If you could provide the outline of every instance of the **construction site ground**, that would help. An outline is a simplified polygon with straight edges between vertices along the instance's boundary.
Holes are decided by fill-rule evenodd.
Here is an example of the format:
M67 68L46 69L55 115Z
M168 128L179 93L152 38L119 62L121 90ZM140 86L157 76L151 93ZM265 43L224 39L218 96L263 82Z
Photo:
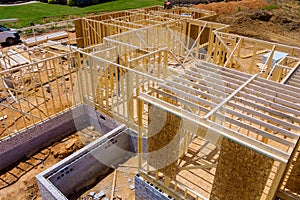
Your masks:
M106 176L100 181L94 185L76 199L81 200L93 200L93 198L91 198L90 193L100 193L102 192L106 198L111 199L112 195L115 200L134 200L135 198L134 187L134 176L138 171L137 167L136 167L138 162L136 157L132 157L134 158L131 158L127 161L121 164L120 165L115 171L111 170L107 171Z
M193 7L215 11L219 15L217 21L217 22L230 25L230 32L236 34L249 37L296 46L300 46L300 6L299 1L289 0L282 1L280 0L244 0L240 1L225 2L206 4L200 4ZM278 5L277 8L273 5Z
M196 5L195 7L216 11L219 15L218 22L230 25L230 32L237 34L260 39L282 43L295 46L300 46L300 23L299 6L296 1L254 0L244 0L235 2L226 2ZM1 190L0 195L0 200L12 199L19 200L26 200L41 199L35 178L37 174L43 171L72 153L83 147L85 143L79 133L76 133L58 142L27 159L23 160L4 172L0 173L0 178L11 184ZM134 168L124 167L118 170L116 174L116 181L114 193L114 197L122 197L122 199L134 199L134 190L130 189L130 185L134 184ZM99 183L79 197L79 199L90 199L88 195L90 191L98 193L102 190L110 197L112 189L112 184L114 176L113 171ZM260 9L275 3L279 3L279 9L264 10ZM65 148L67 143L74 143L70 149ZM123 165L133 165L130 160L129 162ZM25 168L25 172L19 169ZM5 184L0 186L4 188ZM1 138L5 135L0 135ZM4 47L6 49L11 47Z

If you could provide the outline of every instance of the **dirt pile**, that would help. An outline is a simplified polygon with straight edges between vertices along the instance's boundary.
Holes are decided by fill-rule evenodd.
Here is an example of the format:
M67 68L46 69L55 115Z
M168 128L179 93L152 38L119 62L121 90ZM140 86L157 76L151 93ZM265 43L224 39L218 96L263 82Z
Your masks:
M51 148L51 153L54 157L55 158L62 159L70 155L74 152L78 150L84 146L82 142L78 139L80 138L72 138L60 143L58 143Z
M203 9L215 11L216 13L220 15L234 13L234 12L238 12L240 10L247 10L253 8L261 8L265 6L266 6L270 5L263 0L243 0L241 1L236 1L224 2L205 4L199 4L194 6L194 8L198 8Z
M219 14L217 22L230 25L230 32L232 33L255 38L296 46L300 46L300 1L290 0L242 0L240 1L222 2L218 3L200 4L193 7L197 8L211 10Z
M230 32L237 34L255 38L287 44L296 46L300 46L300 18L299 14L295 11L283 9L277 9L269 11L258 9L251 9L227 15L223 15L218 17L217 21L221 23L227 24L231 25Z
M275 4L280 6L281 8L290 9L299 9L300 7L300 1L298 0L264 0L267 2L271 4Z

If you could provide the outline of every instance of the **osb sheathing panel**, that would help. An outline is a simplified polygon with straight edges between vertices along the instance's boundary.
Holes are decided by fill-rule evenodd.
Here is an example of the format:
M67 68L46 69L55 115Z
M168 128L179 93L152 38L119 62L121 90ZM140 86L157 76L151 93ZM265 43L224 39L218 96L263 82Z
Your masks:
M83 32L82 25L82 19L78 19L74 20L75 29L76 33L76 38L78 38L77 41L77 47L79 48L83 48L84 46Z
M190 36L192 40L190 40L189 48L191 47L197 38L200 33L201 32L202 32L201 34L200 41L200 45L208 42L209 38L210 30L210 28L204 28L203 32L202 30L204 26L201 25L195 25L193 24L191 25ZM199 31L199 26L200 26L200 30Z
M287 181L286 185L286 189L288 189L292 192L297 193L295 194L300 194L300 154L299 154L296 160L292 163L293 165L293 167L290 175Z
M215 200L253 200L260 199L273 164L274 160L229 140L224 138L221 148L217 167L210 199Z
M181 125L181 118L152 105L149 105L149 111L148 142L148 150L149 154L148 157L148 161L151 166L155 168L166 176L173 178L177 175L177 161L179 152L180 132L179 132Z

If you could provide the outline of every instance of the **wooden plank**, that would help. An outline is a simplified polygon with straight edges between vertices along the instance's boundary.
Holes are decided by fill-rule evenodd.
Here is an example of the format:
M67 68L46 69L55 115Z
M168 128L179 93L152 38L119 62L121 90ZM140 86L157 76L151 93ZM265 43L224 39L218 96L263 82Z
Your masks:
M44 36L40 36L29 38L23 41L25 44L25 45L29 46L33 46L44 42L48 40L56 40L68 37L68 33L64 31L59 31L61 32L57 32L43 35Z
M244 59L252 57L252 56L261 54L271 51L268 49L263 49L265 50L255 51L255 53L248 54L244 55L241 55L241 58Z
M226 112L228 113L257 124L283 134L292 138L298 138L298 135L290 131L283 129L271 124L272 123L267 123L256 119L247 115L244 115L239 112L238 112L227 107L226 108ZM187 91L191 91L193 93L197 92L198 93L205 96L210 99L215 99L219 97L212 97L212 96L198 90L185 86L181 86L181 85L174 82L168 81L168 83L170 83L177 87L183 89ZM171 91L176 93L181 96L185 94L187 99L191 98L191 93L186 93L170 87L167 87L161 84L159 84L160 87L168 89ZM281 122L274 117L268 116L254 111L250 113L256 113L256 115L261 116L259 117L271 119L277 122ZM207 101L205 102L203 99L199 102L203 103L204 101L208 107L209 106L213 106L217 107L217 104ZM296 129L297 131L300 128L292 124L285 122L280 123ZM233 103L229 103L234 107L238 107L238 109L248 110L248 113L250 109L248 109ZM209 119L205 117L204 117L204 119ZM209 112L206 116L210 114ZM212 114L215 113L214 111Z
M8 23L13 22L18 22L18 18L11 18L9 19L0 19L0 23L7 23L10 22Z
M255 133L270 139L287 146L291 147L295 145L295 144L286 140L282 138L280 138L262 130L256 128L252 126L239 121L234 119L232 119L221 113L215 113L214 115L223 119L228 122L236 125L239 127L241 127L251 131ZM169 98L177 101L189 107L191 107L205 112L209 112L209 109L205 108L198 104L196 104L186 99L183 99L173 95L165 92L158 89L152 88L153 91L161 95L163 95Z
M203 118L207 119L214 113L223 106L238 93L252 81L257 77L257 74L254 75L244 83L237 89L226 98L219 104L213 109Z
M196 115L190 113L178 108L177 107L143 93L140 93L139 99L145 102L150 103L157 106L169 111L176 115L181 116L187 120L200 126L203 126L216 134L220 134L228 138L237 142L242 145L255 150L263 154L280 161L286 163L288 158L289 158L289 154L288 154L268 145L249 137L241 134L235 131L229 129L217 123L213 122L209 122L210 126L205 120L203 120Z
M82 23L83 19L75 19L74 22L76 34L77 46L78 48L82 48L85 47L84 42L84 34L83 27Z

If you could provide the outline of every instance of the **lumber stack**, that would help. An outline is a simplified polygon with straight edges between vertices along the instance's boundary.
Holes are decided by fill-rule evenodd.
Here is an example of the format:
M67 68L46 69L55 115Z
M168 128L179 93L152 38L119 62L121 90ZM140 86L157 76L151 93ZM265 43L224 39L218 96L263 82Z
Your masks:
M0 58L0 62L2 69L8 69L22 65L29 64L30 62L30 60L14 50L10 49L7 54L6 56L1 53L0 52L0 56L3 58Z
M56 40L68 37L68 33L64 31L59 31L61 32L57 32L48 34L41 36L29 38L23 41L26 45L30 47L31 46L32 46L46 42L48 40Z
M64 52L68 52L72 50L76 50L77 48L73 46L68 45L64 45L59 42L50 40L46 41L43 45L43 46L48 47L52 49L58 50Z

